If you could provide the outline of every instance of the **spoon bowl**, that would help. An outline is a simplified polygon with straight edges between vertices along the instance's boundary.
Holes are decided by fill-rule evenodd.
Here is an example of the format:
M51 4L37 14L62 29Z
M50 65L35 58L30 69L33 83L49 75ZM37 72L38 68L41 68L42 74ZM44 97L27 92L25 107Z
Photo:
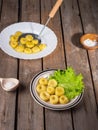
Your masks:
M16 90L16 89L19 85L19 80L14 78L0 78L0 83L2 88L6 91L12 91Z
M38 40L38 44L42 43L41 42L41 38L36 34L30 33L24 33L20 35L18 39L19 44L20 44L20 40L21 38L25 38L27 35L31 35L33 38Z

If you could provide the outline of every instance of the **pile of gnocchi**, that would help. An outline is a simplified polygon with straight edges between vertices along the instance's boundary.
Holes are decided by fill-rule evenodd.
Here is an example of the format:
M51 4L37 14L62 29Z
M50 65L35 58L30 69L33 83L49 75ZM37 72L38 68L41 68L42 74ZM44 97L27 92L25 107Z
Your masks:
M29 34L24 37L21 37L19 42L19 38L22 34L22 32L18 31L16 32L14 33L16 34L11 35L10 38L9 44L15 51L24 53L28 54L37 53L45 49L46 48L46 44L43 43L39 44L39 42L36 38L35 40L33 36Z
M70 101L69 100L64 94L64 88L60 86L58 86L58 84L56 80L54 79L48 79L43 77L39 79L36 87L36 90L39 96L43 101L48 102L51 104L66 104Z

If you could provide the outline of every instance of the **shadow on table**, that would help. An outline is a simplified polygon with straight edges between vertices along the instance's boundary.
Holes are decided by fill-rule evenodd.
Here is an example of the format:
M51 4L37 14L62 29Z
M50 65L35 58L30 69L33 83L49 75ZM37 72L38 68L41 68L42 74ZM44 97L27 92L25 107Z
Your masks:
M27 88L24 84L20 83L19 90L22 94Z
M71 39L72 43L79 48L80 48L84 49L80 42L80 37L84 34L80 33L77 33L73 35Z

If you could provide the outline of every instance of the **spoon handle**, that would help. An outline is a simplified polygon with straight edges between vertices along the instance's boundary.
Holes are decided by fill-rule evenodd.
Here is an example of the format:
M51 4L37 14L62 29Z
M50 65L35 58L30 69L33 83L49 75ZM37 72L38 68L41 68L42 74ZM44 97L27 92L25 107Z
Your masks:
M64 0L57 0L57 1L53 7L49 14L49 17L42 29L39 34L38 38L40 38L41 35L43 31L49 22L51 18L53 18L59 8L63 1Z
M53 18L59 8L63 1L64 0L57 0L57 1L53 8L49 14L49 17L52 18Z

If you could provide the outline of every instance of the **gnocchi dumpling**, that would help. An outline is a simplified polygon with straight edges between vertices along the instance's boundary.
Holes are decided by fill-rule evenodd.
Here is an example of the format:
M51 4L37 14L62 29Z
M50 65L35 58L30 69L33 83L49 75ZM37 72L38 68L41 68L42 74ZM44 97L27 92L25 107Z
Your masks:
M37 39L34 39L33 42L36 46L39 42Z
M44 91L46 91L46 86L44 85L38 84L36 89L38 93L40 93Z
M28 41L27 43L26 41L26 47L30 48L34 47L34 46L33 42Z
M19 45L14 49L18 52L23 52L24 50L24 46L23 45Z
M42 42L39 46L40 50L42 50L46 48L46 44L42 44Z
M54 79L50 79L48 83L48 86L56 87L57 85L57 81Z
M55 91L55 95L60 96L64 95L64 88L62 87L58 87L60 86L56 87Z
M33 53L31 52L33 51L29 48L24 48L24 53L29 54Z
M20 39L20 43L22 44L26 44L26 39L24 37Z
M10 38L10 42L14 42L18 40L18 39L15 35L11 35Z
M39 83L43 85L47 85L48 84L48 80L45 78L43 77L39 79Z
M50 97L49 93L45 92L41 92L40 94L40 98L45 101L47 101L51 98Z
M38 46L34 46L32 49L32 52L35 53L40 52L40 48Z
M59 100L60 104L65 104L69 102L68 98L64 95L60 96Z
M51 79L42 77L38 80L38 82L36 86L36 90L38 94L38 95L42 100L51 104L55 104L53 105L60 104L66 104L70 101L69 100L65 94L65 91L63 87L59 86L59 85L55 79ZM53 86L52 84L53 82Z
M50 98L50 103L53 104L57 104L59 100L58 96L56 95L51 95Z
M17 41L13 41L13 43L11 40L10 45L12 48L16 48L18 46L18 42Z
M46 48L46 44L45 44L40 43L39 45L39 41L36 39L30 34L29 34L24 37L20 37L23 33L21 31L17 31L17 32L14 33L16 34L11 35L9 40L9 44L15 51L20 52L27 54L30 54L37 53L45 49Z
M47 92L51 95L55 93L55 88L50 86L47 87Z
M18 36L22 35L22 32L21 31L17 31L15 34L15 36L20 37Z
M26 37L25 37L27 41L32 41L34 39L32 35L26 35Z

